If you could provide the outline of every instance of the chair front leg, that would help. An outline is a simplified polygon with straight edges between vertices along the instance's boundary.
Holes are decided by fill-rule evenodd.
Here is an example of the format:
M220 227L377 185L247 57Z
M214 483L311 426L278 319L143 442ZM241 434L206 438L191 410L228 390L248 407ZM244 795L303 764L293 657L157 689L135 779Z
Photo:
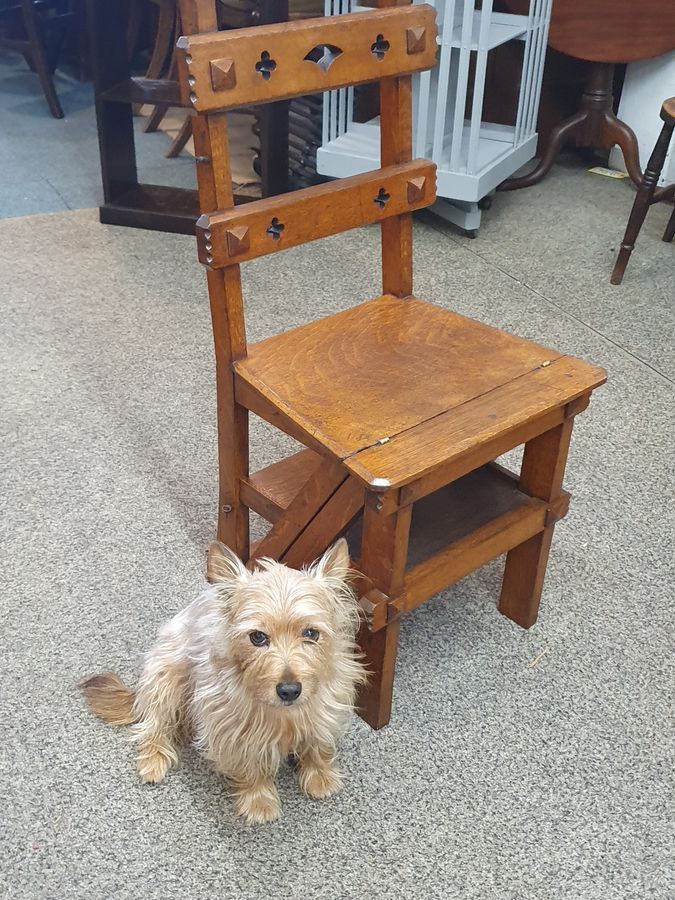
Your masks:
M392 600L399 596L403 590L412 509L411 505L398 509L393 513L383 514L380 494L368 493L365 502L360 566L364 575L371 579L375 586ZM378 729L390 722L392 697L399 628L399 620L397 616L377 632L371 632L366 624L362 624L358 640L370 675L368 683L361 689L357 703L359 714L373 729Z
M508 552L499 604L499 611L525 629L536 623L555 522L551 522L539 533ZM519 482L519 489L529 495L547 501L552 505L561 498L562 485L573 425L573 417L569 417L560 425L527 442L525 449Z

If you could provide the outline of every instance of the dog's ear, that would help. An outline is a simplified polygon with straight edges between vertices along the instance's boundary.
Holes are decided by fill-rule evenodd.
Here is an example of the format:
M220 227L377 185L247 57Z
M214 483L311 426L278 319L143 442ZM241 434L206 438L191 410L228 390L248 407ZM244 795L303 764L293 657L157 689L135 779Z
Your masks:
M249 574L244 565L237 555L222 543L215 541L209 545L207 560L207 580L213 584L230 584L249 579Z
M348 545L345 538L341 538L337 542L327 549L323 556L318 560L312 568L316 577L331 578L342 581L346 581L349 575L350 559Z

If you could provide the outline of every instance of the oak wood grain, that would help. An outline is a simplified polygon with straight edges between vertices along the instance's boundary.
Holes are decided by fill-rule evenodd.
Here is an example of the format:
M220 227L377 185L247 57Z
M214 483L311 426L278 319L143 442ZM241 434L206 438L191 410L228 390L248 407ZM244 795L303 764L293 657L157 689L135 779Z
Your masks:
M241 494L244 504L274 524L280 518L310 477L322 462L322 457L311 450L305 449L252 474L241 482Z
M523 503L472 531L442 551L420 563L406 573L403 606L404 610L413 609L447 586L451 585L494 558L502 554L543 530L546 516L546 504L532 497L528 502Z
M363 506L365 492L363 486L355 479L347 478L305 527L281 558L286 565L297 568L312 562L330 546L349 526Z
M435 164L424 160L418 160L404 165L398 165L281 195L260 200L222 212L211 213L200 217L196 229L200 262L215 268L242 262L348 230L377 222L430 205L435 199ZM421 185L413 200L409 199L409 184Z
M402 508L391 514L384 514L380 507L378 494L368 492L364 508L359 570L375 584L376 588L392 600L397 600L403 589L412 511L411 507ZM373 728L383 727L390 720L396 654L399 630L399 621L398 617L388 621L385 627L373 633L366 622L361 626L358 641L367 665L373 673L373 677L360 689L357 703L360 714Z
M360 478L365 468L378 476L403 483L427 468L424 462L430 448L419 454L420 443L414 436L416 426L429 422L433 459L454 447L454 438L448 447L448 430L442 433L442 446L433 445L433 424L438 416L463 405L471 409L483 396L538 369L543 363L559 357L553 351L507 334L418 299L384 296L250 346L247 357L235 363L236 373L270 403L341 458L355 457L353 470ZM497 403L482 410L489 425L492 417L518 419L519 409L502 410ZM573 399L573 388L556 392L556 397ZM579 372L598 371L579 363ZM401 456L402 466L394 463Z
M402 8L365 12L207 34L188 35L180 38L177 46L182 98L200 113L254 104L258 104L419 71L433 67L436 61L436 35L435 10L426 4ZM408 53L406 32L411 28L423 28L428 35L423 52ZM307 58L312 50L326 46L337 48L340 52L327 67ZM223 84L222 71L233 69L227 81L228 87L213 87Z
M606 381L605 371L569 357L560 357L544 368L536 367L509 381L497 382L494 387L419 425L395 436L384 445L370 447L344 460L348 470L368 484L378 479L388 481L390 487L403 487L400 502L405 504L425 495L561 422L565 418L564 405L576 395L584 394Z
M381 165L404 164L412 158L412 80L410 76L383 79L380 84L380 147ZM413 293L413 284L412 215L406 211L394 218L383 221L381 227L382 263L382 293L405 298Z
M325 459L313 472L291 502L282 517L277 521L255 549L255 557L269 557L275 559L281 559L312 520L348 477L346 472L339 462Z
M532 626L537 618L555 522L555 518L543 531L510 550L507 556L499 605L499 611L526 629ZM526 444L519 480L519 489L550 504L555 502L561 497L562 485L574 421L572 417L530 441Z

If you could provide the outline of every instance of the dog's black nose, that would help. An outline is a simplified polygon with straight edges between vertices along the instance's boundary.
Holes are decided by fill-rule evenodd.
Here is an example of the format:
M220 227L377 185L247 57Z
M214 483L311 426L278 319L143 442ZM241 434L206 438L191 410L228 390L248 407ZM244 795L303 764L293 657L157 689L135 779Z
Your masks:
M299 697L303 686L298 682L279 682L276 687L276 692L281 700L286 703L292 703Z

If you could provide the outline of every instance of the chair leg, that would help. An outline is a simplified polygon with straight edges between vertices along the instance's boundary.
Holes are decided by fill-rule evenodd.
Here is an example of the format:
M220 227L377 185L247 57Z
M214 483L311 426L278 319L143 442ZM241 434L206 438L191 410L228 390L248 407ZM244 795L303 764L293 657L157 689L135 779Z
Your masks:
M192 136L192 117L187 115L181 127L169 147L165 153L165 158L175 158L179 157L182 151Z
M239 267L232 266L225 270L208 270L207 274L212 320L215 338L218 445L219 497L217 537L245 561L249 558L249 511L241 499L241 479L249 475L249 450L248 409L236 402L232 362L235 354L241 354L242 335L228 326L242 300ZM202 136L201 148L210 149L210 145Z
M674 207L663 235L663 242L671 242L675 236L675 207Z
M498 610L524 628L529 628L536 622L554 527L553 523L538 534L508 552ZM526 444L518 487L525 493L551 503L560 497L574 419L570 417L557 427L533 439Z
M370 673L369 682L361 689L357 702L357 712L374 729L378 729L388 724L391 714L391 708L400 619L398 618L376 632L370 632L366 625L362 626L358 639L358 643L365 658L365 663Z
M360 567L364 574L371 579L377 588L393 600L402 592L405 571L412 507L408 506L384 516L378 508L379 496L370 492L365 499ZM361 689L357 703L359 714L373 729L379 729L390 721L395 665L400 621L396 618L376 632L370 632L365 624L361 628L358 641L365 658L365 662L371 674L367 685Z
M219 477L219 502L217 535L219 540L230 548L246 562L249 555L249 509L241 502L240 491L240 479L248 475L248 410L236 403L231 404L230 390L219 391L218 403ZM222 394L230 395L223 398Z
M37 14L32 0L22 0L22 9L25 31L31 45L30 54L34 69L37 73L43 92L53 118L64 118L64 114L54 86L41 31L37 21Z
M662 129L639 186L629 218L625 233L615 265L609 282L615 285L621 284L630 256L652 200L660 174L664 164L673 131L673 126L666 123Z

